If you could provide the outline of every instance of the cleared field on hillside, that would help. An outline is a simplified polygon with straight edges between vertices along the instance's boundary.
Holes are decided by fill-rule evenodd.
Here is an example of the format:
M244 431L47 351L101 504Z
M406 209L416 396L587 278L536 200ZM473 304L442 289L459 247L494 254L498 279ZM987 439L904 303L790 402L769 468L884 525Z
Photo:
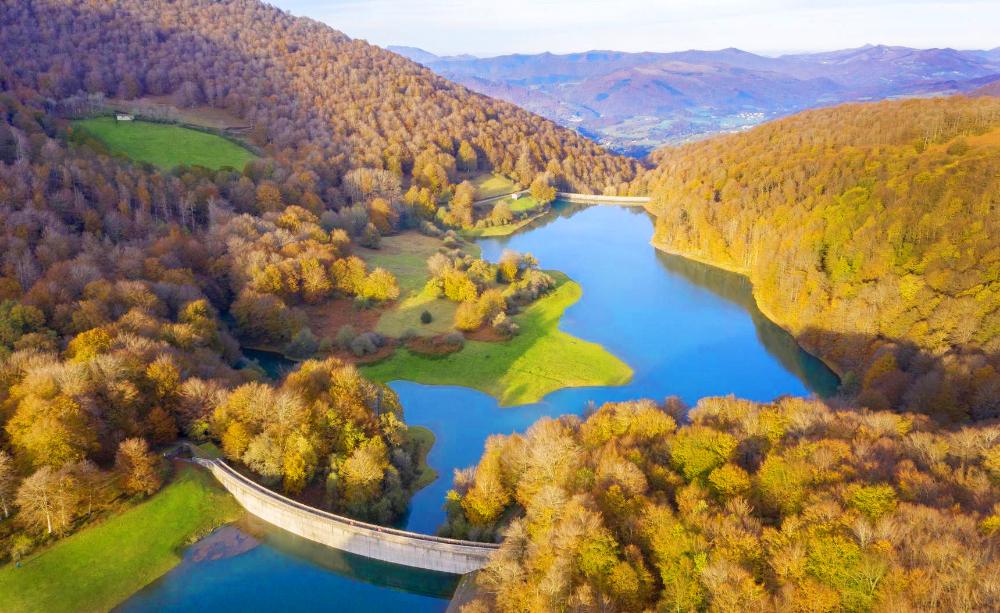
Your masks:
M497 196L514 192L516 189L515 183L506 177L498 175L486 173L469 180L476 189L475 198L478 200Z
M102 142L113 153L121 153L135 160L151 163L167 170L182 164L195 165L216 169L228 166L242 170L245 164L256 157L252 152L220 136L174 125L139 121L119 122L109 116L75 121L73 125Z
M430 276L427 267L426 260L443 246L441 240L414 232L407 232L396 236L383 237L380 250L359 249L359 254L366 262L370 268L381 267L391 272L396 276L400 289L400 297L397 303L382 314L376 327L377 332L397 338L409 329L423 336L441 334L452 331L456 303L424 292L424 288ZM479 248L470 242L462 246L463 251L474 256L479 256ZM424 324L420 321L420 315L426 309L433 317L432 323Z

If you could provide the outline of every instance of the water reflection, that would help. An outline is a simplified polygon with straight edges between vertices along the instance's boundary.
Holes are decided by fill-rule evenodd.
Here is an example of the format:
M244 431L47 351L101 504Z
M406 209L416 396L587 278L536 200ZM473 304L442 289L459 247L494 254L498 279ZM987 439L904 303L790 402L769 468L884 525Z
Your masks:
M252 534L262 543L256 548L232 557L195 563L188 554L184 561L163 577L135 595L118 609L125 612L168 611L190 611L195 606L200 610L225 611L270 610L291 611L336 610L359 610L370 608L374 611L401 610L416 612L445 610L459 579L455 576L379 562L332 549L293 535L252 517L240 522L240 529Z
M277 352L243 347L242 352L247 361L250 363L250 367L255 367L259 368L271 379L277 381L283 379L298 363Z
M429 427L438 438L427 460L442 476L412 499L407 529L432 533L444 519L442 504L455 470L476 464L488 436L524 430L540 417L582 413L590 404L677 395L692 404L704 396L732 394L764 402L785 394L805 395L834 393L838 384L836 376L820 361L800 349L791 336L763 316L754 303L749 282L745 277L656 251L648 243L654 229L651 217L643 209L559 204L552 213L515 236L480 240L483 256L495 261L506 247L535 254L543 266L564 271L584 288L581 300L567 310L559 326L568 333L601 344L633 367L634 377L626 386L560 389L535 404L501 409L494 398L469 388L425 386L409 382L392 382L403 404L407 422Z
M791 334L770 320L760 311L753 296L752 285L746 276L735 273L678 256L657 251L657 257L666 269L742 308L749 314L756 328L758 338L768 352L779 360L783 366L799 378L808 382L811 389L820 397L830 397L837 393L840 383L839 378L818 358L802 349Z
M402 402L407 423L429 427L437 437L427 462L439 472L439 478L413 498L406 528L432 534L444 519L443 503L455 470L476 464L488 436L523 431L541 417L583 412L592 403L678 395L691 404L704 396L732 394L764 402L784 394L832 394L838 379L820 361L801 350L787 333L763 317L753 301L750 285L744 277L656 251L648 243L654 223L644 209L558 204L551 213L514 236L480 240L484 258L496 260L506 247L534 253L545 267L564 271L583 287L583 298L565 312L560 327L570 334L599 343L628 363L636 374L625 386L567 389L554 392L537 404L501 409L494 398L469 388L428 386L409 382L392 382ZM300 610L305 609L442 610L456 582L453 577L384 564L328 549L273 528L261 530L263 545L236 557L194 564L187 561L127 603L123 610L188 610L192 605L215 610L260 609ZM293 364L275 353L245 350L247 357L257 360L273 379L281 378Z

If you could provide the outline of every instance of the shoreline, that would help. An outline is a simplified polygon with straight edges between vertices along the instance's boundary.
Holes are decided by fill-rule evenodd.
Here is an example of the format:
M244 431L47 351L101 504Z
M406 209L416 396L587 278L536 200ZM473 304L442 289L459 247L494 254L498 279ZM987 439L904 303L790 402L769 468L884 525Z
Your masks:
M832 362L813 348L803 343L802 339L791 330L770 312L761 302L757 295L754 283L748 271L734 266L730 266L693 254L668 248L657 241L655 237L650 239L649 244L656 250L666 254L676 256L708 266L745 277L750 284L753 300L756 307L766 319L789 334L801 349L821 362L840 379L842 385L846 374L841 366ZM647 212L655 218L655 214L646 206Z

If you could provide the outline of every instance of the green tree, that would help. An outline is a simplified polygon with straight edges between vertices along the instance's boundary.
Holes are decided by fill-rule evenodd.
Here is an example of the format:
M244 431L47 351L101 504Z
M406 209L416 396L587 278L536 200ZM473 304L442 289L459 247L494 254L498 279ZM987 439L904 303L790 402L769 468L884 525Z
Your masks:
M891 512L896 508L897 500L895 489L890 484L877 484L875 485L858 485L851 489L848 500L850 506L856 509L865 516L874 521Z
M699 426L694 426L678 433L671 442L670 455L673 464L680 471L687 481L700 480L705 478L715 469L723 465L730 460L737 445L736 439L727 433Z
M17 341L24 335L42 330L45 323L45 316L38 308L28 305L24 305L12 300L3 300L0 304L0 348L12 349Z

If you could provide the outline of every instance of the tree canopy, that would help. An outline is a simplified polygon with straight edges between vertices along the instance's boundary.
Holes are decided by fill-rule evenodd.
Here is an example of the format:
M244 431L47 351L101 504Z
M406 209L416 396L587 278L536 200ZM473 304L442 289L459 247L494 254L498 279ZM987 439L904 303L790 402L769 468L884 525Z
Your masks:
M869 408L904 408L956 419L1000 416L1000 157L1000 99L954 97L846 106L807 112L741 133L656 152L657 168L643 179L653 194L657 221L654 242L661 248L749 274L760 308L843 375L847 389Z

